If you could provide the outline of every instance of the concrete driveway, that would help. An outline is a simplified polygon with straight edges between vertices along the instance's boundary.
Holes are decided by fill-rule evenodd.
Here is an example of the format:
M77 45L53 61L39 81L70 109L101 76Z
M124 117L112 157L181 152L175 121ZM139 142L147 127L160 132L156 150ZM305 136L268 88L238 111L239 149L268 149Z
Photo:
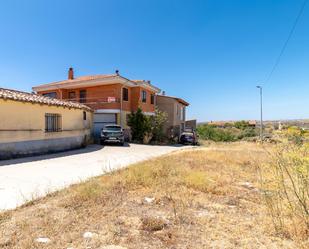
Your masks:
M103 174L109 171L118 169L129 165L138 162L165 154L177 150L184 148L180 146L155 146L131 144L123 147L91 145L84 149L77 150L49 155L4 161L0 161L0 210L12 209L32 199L43 196L50 192L60 189L87 179L91 177Z

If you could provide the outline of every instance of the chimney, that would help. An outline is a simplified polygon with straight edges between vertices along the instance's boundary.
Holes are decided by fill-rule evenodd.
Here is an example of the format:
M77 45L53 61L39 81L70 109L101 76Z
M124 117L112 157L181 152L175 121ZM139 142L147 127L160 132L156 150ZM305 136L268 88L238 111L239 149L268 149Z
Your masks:
M69 80L73 80L74 78L74 72L72 67L70 67L68 73L68 78Z

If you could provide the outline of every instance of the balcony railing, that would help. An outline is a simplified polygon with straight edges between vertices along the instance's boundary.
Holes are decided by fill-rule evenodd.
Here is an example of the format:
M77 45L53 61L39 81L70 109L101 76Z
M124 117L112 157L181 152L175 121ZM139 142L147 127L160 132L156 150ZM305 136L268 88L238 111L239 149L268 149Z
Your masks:
M80 98L64 99L66 100L83 104L88 106L93 109L98 109L105 108L110 109L108 108L119 108L117 107L115 107L115 104L119 104L119 107L120 109L120 98L111 97L99 98L91 98L85 97L87 98Z
M70 101L84 104L88 105L103 104L120 103L120 99L119 98L111 97L106 97L104 98L80 98L64 99Z

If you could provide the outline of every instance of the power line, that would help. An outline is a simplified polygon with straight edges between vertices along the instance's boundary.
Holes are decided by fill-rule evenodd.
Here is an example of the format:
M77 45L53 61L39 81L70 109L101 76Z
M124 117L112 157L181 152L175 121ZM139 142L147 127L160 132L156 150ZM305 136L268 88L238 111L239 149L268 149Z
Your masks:
M295 20L291 30L290 31L288 36L280 52L279 56L278 56L274 65L266 81L267 82L269 81L277 67L280 62L281 59L292 36L301 17L304 11L306 5L308 1L309 0L304 0L304 1L298 14L296 19Z

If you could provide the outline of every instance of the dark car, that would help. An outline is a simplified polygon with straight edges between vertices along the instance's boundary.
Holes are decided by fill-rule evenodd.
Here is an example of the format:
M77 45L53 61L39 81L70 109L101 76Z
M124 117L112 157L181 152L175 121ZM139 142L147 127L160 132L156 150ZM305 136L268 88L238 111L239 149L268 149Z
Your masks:
M119 125L111 124L113 125L105 125L101 132L100 140L101 144L110 143L117 143L121 145L124 145L124 135L122 127Z
M188 144L197 145L198 143L198 138L196 132L193 130L186 130L182 133L181 134L179 138L179 142L182 144Z

